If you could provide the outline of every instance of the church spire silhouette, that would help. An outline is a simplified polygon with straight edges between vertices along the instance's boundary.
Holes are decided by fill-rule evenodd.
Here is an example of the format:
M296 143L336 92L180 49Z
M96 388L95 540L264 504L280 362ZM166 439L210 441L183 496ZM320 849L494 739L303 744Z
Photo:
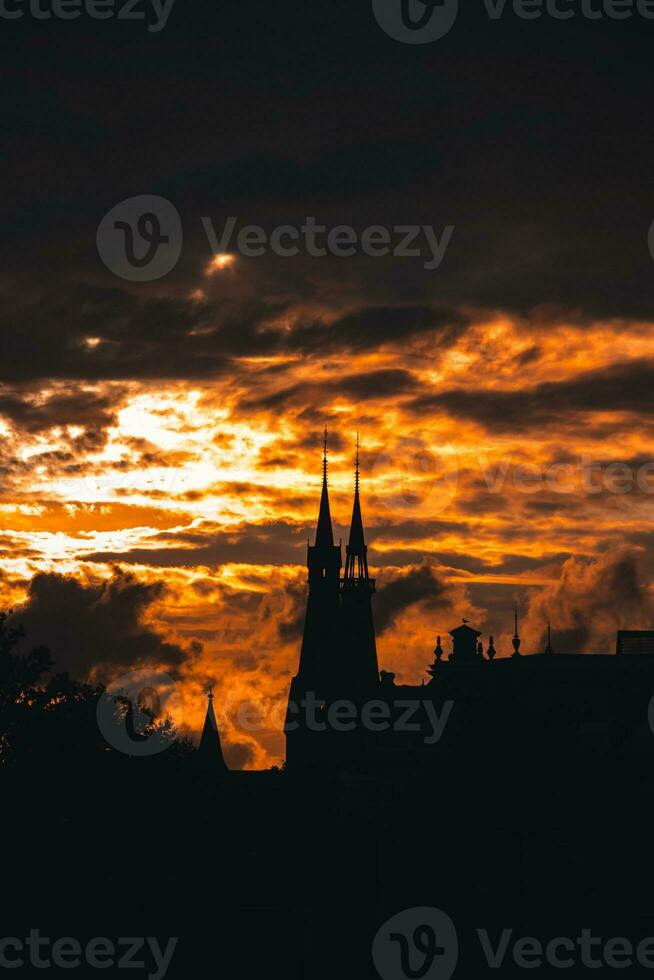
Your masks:
M346 549L345 579L353 579L368 580L367 548L365 541L359 491L360 481L359 456L359 437L357 432L355 448L355 470L354 497L349 539Z
M375 591L375 580L370 578L369 573L360 497L360 446L358 432L355 444L354 471L354 496L349 538L346 548L346 560L342 591L343 618L348 649L346 665L347 678L353 699L367 697L379 683L379 673L371 598Z
M225 773L229 771L224 759L216 717L213 704L214 697L212 688L209 688L207 710L198 750L201 761L217 773Z
M326 425L324 431L323 456L323 475L321 496L318 521L316 530L315 547L330 548L334 546L328 491L328 473L327 440L328 433Z

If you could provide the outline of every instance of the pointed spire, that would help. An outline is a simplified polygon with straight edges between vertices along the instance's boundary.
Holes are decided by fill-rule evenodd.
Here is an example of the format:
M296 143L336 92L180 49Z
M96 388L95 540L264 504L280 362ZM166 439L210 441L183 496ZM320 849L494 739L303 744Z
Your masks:
M514 611L515 629L514 636L512 642L514 648L514 652L513 656L516 657L520 656L520 647L521 641L519 636L518 627L518 607L516 602Z
M491 634L489 644L487 650L487 657L489 660L493 660L496 654L496 651L494 645L494 640Z
M315 547L333 547L334 543L330 511L328 492L328 480L327 475L328 471L327 450L327 428L325 425L324 434L323 463L323 476L320 506L315 542Z
M347 550L345 577L352 579L368 579L367 554L362 517L359 491L360 483L359 448L360 450L359 435L357 431L355 446L355 468L354 497L349 539Z
M359 493L360 476L359 473L359 435L357 431L355 450L355 473L354 498L352 518L350 530L349 545L353 552L360 553L365 546L364 534L360 502Z
M218 726L213 705L213 690L209 687L207 711L199 745L198 751L205 765L210 766L218 773L229 771L223 757Z

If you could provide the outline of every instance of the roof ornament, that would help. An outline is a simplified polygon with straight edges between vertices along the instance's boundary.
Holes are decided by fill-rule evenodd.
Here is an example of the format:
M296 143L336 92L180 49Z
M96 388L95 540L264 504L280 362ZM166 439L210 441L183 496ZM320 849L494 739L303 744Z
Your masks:
M326 424L324 430L324 436L323 459L323 481L326 485L327 481L328 464L327 455L327 440L328 432Z
M518 630L518 607L516 602L514 611L515 629L514 635L512 641L514 649L513 657L517 657L520 656L520 646L521 642Z
M359 491L359 450L360 446L359 439L359 435L358 430L356 434L355 465L355 495L358 495Z

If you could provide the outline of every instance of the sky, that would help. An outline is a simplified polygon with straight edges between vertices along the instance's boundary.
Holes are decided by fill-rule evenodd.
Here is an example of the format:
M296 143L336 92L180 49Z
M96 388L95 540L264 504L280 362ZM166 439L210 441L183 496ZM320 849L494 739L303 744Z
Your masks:
M284 699L297 664L306 591L306 542L313 536L320 490L322 429L329 429L329 485L335 536L346 540L352 502L354 441L360 433L362 513L377 590L375 608L380 666L407 684L426 679L436 640L466 618L508 656L517 602L523 653L542 651L549 619L558 652L613 652L616 629L652 627L654 339L654 261L647 242L652 220L651 46L654 20L520 18L510 9L492 20L481 3L467 5L446 37L425 45L401 44L381 29L369 4L176 3L161 30L152 34L141 21L16 19L3 24L2 159L0 302L0 604L26 626L26 644L51 646L57 669L102 682L149 666L171 674L181 695L184 729L197 736L212 683L228 762L239 769L282 763ZM184 239L174 267L154 281L128 281L106 265L96 234L105 214L139 194L164 197L180 216ZM317 254L300 232L298 255L274 254L269 237L281 225L299 229L311 218L328 230L345 225L357 233L353 255ZM360 236L371 228L415 227L426 228L413 243L420 255L366 254ZM252 255L236 239L248 224L265 229L264 254ZM231 215L235 234L216 258L206 228L220 233ZM436 263L429 241L445 245Z

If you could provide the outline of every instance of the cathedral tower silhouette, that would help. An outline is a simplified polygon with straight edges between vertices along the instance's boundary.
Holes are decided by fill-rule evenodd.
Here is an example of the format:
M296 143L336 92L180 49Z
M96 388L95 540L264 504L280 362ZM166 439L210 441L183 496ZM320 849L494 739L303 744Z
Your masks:
M369 577L359 491L359 457L357 436L354 499L349 541L346 547L345 576L341 579L342 557L341 546L334 544L328 489L327 432L325 428L324 436L322 489L314 546L309 545L307 555L308 579L308 596L298 672L291 681L285 728L287 749L286 758L289 767L305 764L314 764L321 759L359 750L359 732L352 732L335 739L332 734L325 737L322 720L332 702L343 699L358 704L374 695L379 679L371 598L375 590L375 581Z

